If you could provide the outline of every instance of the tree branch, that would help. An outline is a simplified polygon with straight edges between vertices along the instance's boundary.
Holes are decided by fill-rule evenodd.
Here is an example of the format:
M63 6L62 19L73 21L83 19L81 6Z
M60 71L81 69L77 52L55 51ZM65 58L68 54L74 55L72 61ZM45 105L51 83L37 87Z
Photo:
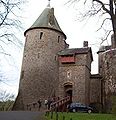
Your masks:
M110 15L111 15L110 11L106 8L104 3L99 0L93 0L94 3L94 1L101 4L103 10L105 11Z
M107 19L108 20L112 20L109 18L105 18L102 23L100 27L97 31L100 31L98 30L102 29L103 26Z
M106 31L105 36L106 37L101 38L102 42L99 44L101 44L108 39L108 37L112 31L113 30L108 30L110 31Z
M8 7L6 7L6 14L4 18L3 17L1 24L0 22L0 26L3 24L7 17L9 12Z

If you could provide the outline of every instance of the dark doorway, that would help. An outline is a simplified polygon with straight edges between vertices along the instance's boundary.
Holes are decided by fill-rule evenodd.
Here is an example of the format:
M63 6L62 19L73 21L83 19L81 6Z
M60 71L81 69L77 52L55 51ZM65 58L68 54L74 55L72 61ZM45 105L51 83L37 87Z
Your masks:
M70 102L72 102L72 85L65 85L64 88L65 96L70 96Z
M72 102L72 90L68 90L67 92L66 90L66 96L70 96L70 102Z

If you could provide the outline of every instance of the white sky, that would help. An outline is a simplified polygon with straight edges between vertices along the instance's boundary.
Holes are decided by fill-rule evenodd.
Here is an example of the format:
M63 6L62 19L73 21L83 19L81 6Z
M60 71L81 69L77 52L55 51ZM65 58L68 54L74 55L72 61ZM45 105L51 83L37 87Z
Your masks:
M85 24L87 22L82 22L77 21L78 17L78 11L82 9L83 7L80 3L78 6L74 5L70 6L64 4L68 1L66 0L51 0L51 6L54 7L54 10L56 18L61 28L66 35L67 37L67 42L70 46L70 48L75 48L82 47L83 45L83 41L87 41L89 42L89 46L92 47L93 53L94 61L92 64L92 73L97 73L97 56L96 52L97 52L99 48L98 46L100 45L91 45L97 43L98 43L98 39L101 34L96 32L97 28L97 23L96 18L91 19ZM13 55L14 62L9 65L7 62L9 61L3 61L5 65L10 67L5 68L5 66L3 70L6 74L6 76L5 76L10 82L7 83L11 85L3 85L5 84L1 83L0 88L2 85L2 88L14 93L17 93L18 89L20 72L21 64L22 60L22 56L23 52L20 50L16 50L16 48L9 47L12 49L10 49ZM43 10L44 10L48 3L48 1L46 0L28 0L29 2L24 5L23 14L22 13L23 19L24 28L25 30L27 29L32 25L39 16ZM22 31L21 37L19 34L19 36L23 41L23 43L25 39L23 35L24 31ZM15 67L14 65L15 63Z

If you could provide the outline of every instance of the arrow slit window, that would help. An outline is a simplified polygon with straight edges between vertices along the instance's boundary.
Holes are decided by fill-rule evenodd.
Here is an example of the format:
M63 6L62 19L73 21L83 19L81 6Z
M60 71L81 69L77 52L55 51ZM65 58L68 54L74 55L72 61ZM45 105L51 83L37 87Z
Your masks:
M40 39L42 39L43 33L44 32L40 32Z

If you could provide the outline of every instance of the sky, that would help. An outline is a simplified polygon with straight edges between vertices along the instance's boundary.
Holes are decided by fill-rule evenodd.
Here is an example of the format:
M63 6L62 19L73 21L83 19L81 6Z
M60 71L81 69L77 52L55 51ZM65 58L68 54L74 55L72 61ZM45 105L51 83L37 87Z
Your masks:
M77 5L78 4L74 4L72 5L66 4L67 2L67 0L51 0L51 7L54 7L55 16L61 28L65 34L66 34L67 38L66 42L70 45L70 48L78 48L83 46L83 41L88 41L89 43L89 47L92 47L93 53L93 58L94 60L92 64L92 73L97 73L97 55L96 53L99 49L99 38L100 37L97 37L102 35L102 33L97 33L96 31L98 27L98 22L96 18L88 19L90 20L81 22L78 20L80 16L79 15L79 11L80 11L85 8L84 7L81 3ZM4 79L8 80L9 81L5 81L5 84L3 83L0 84L0 90L3 89L13 93L16 94L18 93L18 89L19 83L20 73L22 61L23 52L23 48L21 49L17 49L15 46L13 49L11 45L9 49L8 49L12 54L13 55L11 59L13 60L12 62L9 60L2 60L0 61L3 66L2 72L4 73ZM25 41L25 38L23 34L25 30L29 28L35 21L46 7L48 3L48 1L46 0L27 0L27 3L25 3L23 8L22 11L22 15L23 21L22 21L24 29L22 30L20 35L18 35L24 44ZM3 56L0 58L4 58ZM5 68L4 66L5 64Z

